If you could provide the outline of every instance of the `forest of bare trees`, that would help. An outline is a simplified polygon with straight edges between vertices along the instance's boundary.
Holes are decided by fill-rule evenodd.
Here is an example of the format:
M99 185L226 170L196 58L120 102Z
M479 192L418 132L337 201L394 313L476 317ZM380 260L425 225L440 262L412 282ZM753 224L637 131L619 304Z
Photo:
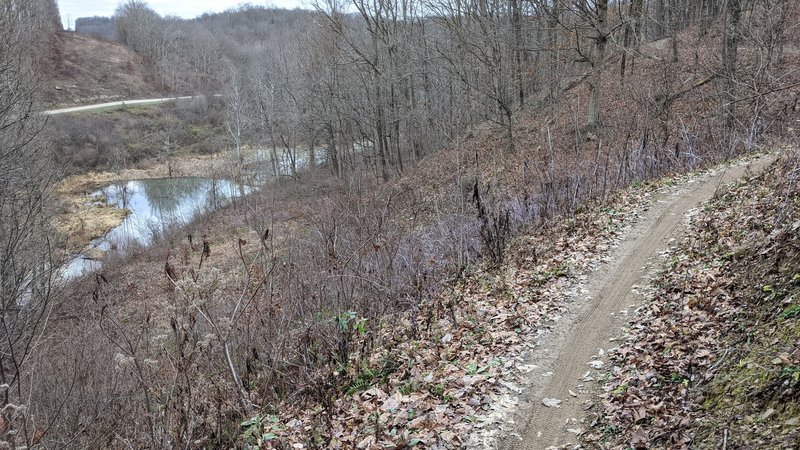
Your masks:
M721 114L728 125L734 125L733 104L737 102L736 58L738 37L745 32L739 18L743 8L750 11L748 21L755 25L763 13L773 20L786 14L788 2L772 1L733 2L719 1L515 1L329 1L316 2L316 12L271 10L251 6L189 21L159 16L142 1L130 1L119 6L116 16L119 39L139 52L156 68L164 85L185 93L212 93L235 92L246 99L235 115L248 120L246 139L278 149L324 145L334 173L352 171L357 159L371 167L376 176L385 180L404 171L405 166L462 137L473 126L487 122L505 131L505 150L513 152L517 144L513 131L518 112L526 106L554 115L564 89L587 86L589 94L581 122L587 132L602 129L604 83L624 84L625 76L639 60L641 45L669 40L676 65L679 45L676 35L688 27L724 23L719 32L717 60L697 61L715 71ZM774 40L766 50L771 58L779 57L780 42ZM772 29L779 34L788 25L777 19ZM748 86L753 95L764 87Z
M511 232L538 226L630 184L708 165L754 149L772 132L781 133L797 106L778 96L797 86L798 73L784 62L796 48L793 0L317 0L312 11L247 6L190 20L161 16L143 0L121 2L113 18L116 39L131 48L157 75L159 87L177 94L203 95L198 102L224 116L217 142L229 154L238 178L245 172L244 151L256 148L289 158L290 176L205 221L161 235L152 249L136 249L130 261L110 261L106 269L67 286L53 284L63 239L49 223L55 186L76 156L56 148L36 98L40 59L31 49L48 40L58 16L54 1L11 2L0 8L0 368L0 439L14 447L81 448L199 448L244 446L240 422L274 411L283 402L315 401L326 409L367 356L390 315L402 312L412 317L414 337L426 334L437 320L456 321L457 298L434 302L434 292L445 285L457 286L478 254L492 267L502 264ZM163 122L147 138L172 171L179 125ZM308 447L324 447L330 440L330 422L309 431ZM100 158L111 159L120 139L106 135ZM61 122L72 125L70 140L86 139L77 117ZM299 176L300 151L310 152L308 171L317 178ZM229 267L216 265L227 251Z

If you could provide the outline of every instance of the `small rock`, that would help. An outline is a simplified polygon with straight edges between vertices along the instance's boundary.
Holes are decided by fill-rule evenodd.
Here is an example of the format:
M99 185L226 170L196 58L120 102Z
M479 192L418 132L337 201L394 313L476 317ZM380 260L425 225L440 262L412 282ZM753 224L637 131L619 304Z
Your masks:
M603 361L599 360L593 360L588 363L587 364L591 366L594 369L598 369L596 370L602 369L603 365L604 365Z
M547 407L553 407L557 408L560 407L561 400L553 398L545 398L542 400L542 404Z

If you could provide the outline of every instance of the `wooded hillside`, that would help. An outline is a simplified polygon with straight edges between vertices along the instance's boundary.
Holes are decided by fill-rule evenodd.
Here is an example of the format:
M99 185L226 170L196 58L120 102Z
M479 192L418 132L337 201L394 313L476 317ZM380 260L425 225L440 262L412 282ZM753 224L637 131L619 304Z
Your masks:
M461 448L469 442L496 442L509 382L523 370L520 360L540 330L554 328L570 307L564 290L603 258L661 185L680 182L680 175L778 145L797 145L800 115L800 10L793 0L527 0L459 2L440 0L318 2L313 11L290 11L248 6L191 20L163 17L141 0L129 0L119 5L114 19L119 44L75 34L60 35L79 49L119 55L108 73L92 58L88 68L65 65L68 76L90 71L97 88L79 84L78 100L97 95L132 95L147 90L200 95L183 105L73 115L49 121L36 112L42 59L30 49L41 23L18 2L0 10L0 75L9 85L0 92L0 353L0 438L14 446L58 448ZM121 173L140 158L171 168L181 142L195 146L239 185L240 197L187 223L150 229L151 244L106 253L99 270L64 282L58 269L72 257L70 236L55 230L52 218L63 208L56 189L67 168L79 178L96 165ZM607 413L615 430L632 429L624 405ZM270 156L271 165L247 159L256 152ZM489 440L461 439L475 433Z
M363 160L382 180L403 172L407 165L470 134L477 126L488 126L504 136L494 144L512 154L521 145L516 126L528 112L546 123L555 123L569 115L579 143L587 138L627 135L625 146L673 148L678 158L700 158L697 142L736 147L727 131L712 137L708 121L688 120L675 128L672 116L685 103L699 111L698 101L716 103L714 114L708 117L716 129L736 130L749 141L764 131L756 118L775 103L769 94L792 88L781 67L795 55L790 42L796 12L787 1L520 1L440 2L435 0L396 2L317 2L315 12L271 10L249 6L192 21L161 18L141 0L121 4L116 16L120 40L135 49L156 68L164 84L182 92L226 92L241 138L280 147L326 145L333 172L351 172ZM651 69L645 80L637 78L638 68ZM615 117L621 106L629 113L623 118Z

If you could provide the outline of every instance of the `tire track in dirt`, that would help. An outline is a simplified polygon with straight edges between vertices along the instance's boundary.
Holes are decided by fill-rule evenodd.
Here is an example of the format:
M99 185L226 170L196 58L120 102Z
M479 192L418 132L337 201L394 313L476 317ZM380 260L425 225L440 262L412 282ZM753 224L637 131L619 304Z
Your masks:
M651 260L667 248L669 239L677 236L683 224L686 213L711 198L721 185L737 180L748 172L761 170L778 157L772 154L700 177L665 194L659 194L650 208L641 218L621 239L617 248L613 250L609 261L588 276L588 281L576 289L581 299L576 299L571 312L560 319L549 333L543 334L527 360L537 368L529 374L528 387L522 395L515 419L519 436L509 437L499 444L499 448L513 450L530 450L554 448L571 448L577 444L579 431L588 427L580 421L585 417L585 405L596 391L583 377L591 368L588 363L599 354L611 346L609 339L618 335L627 318L623 312L640 305L644 298L635 292L635 285L646 286L652 269L647 267ZM546 407L541 401L546 398L561 400L559 407Z

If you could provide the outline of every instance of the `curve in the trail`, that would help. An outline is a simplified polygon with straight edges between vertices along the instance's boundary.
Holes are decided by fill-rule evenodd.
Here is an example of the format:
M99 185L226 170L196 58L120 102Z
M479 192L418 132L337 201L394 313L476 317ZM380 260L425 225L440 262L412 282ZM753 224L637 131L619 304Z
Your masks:
M760 170L776 159L776 155L765 155L747 164L737 165L700 178L667 195L661 195L650 209L643 214L642 219L625 234L608 263L590 275L584 287L585 301L575 301L575 310L559 322L556 329L541 338L536 348L527 359L539 369L531 373L530 386L523 396L516 420L519 425L519 437L510 437L500 444L501 449L526 450L572 447L578 442L577 435L587 427L581 422L587 402L596 390L587 386L584 376L590 368L589 362L610 345L608 340L618 335L626 317L620 312L643 303L643 297L635 292L635 285L646 285L651 271L646 267L657 254L667 248L669 238L677 236L687 212L710 199L721 185L737 180L749 170ZM546 398L561 399L559 407L546 407L542 401Z

